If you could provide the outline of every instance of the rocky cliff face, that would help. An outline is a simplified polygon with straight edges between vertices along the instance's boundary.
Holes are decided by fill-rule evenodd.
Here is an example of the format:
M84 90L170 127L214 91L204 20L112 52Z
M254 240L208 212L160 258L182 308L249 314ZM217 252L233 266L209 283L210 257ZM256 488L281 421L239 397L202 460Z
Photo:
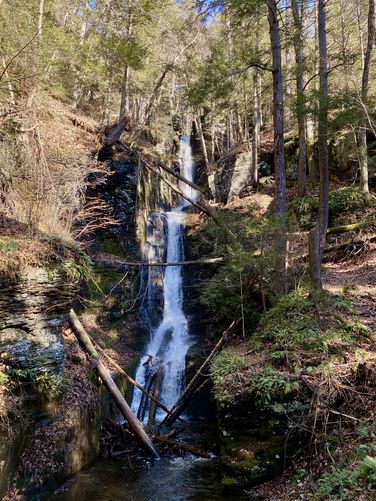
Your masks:
M62 373L65 358L65 354L61 331L61 325L76 292L76 287L68 283L65 277L60 273L51 271L41 268L30 268L17 282L5 281L0 284L0 351L1 363L12 368L24 370L32 370L38 373L47 372L57 374Z

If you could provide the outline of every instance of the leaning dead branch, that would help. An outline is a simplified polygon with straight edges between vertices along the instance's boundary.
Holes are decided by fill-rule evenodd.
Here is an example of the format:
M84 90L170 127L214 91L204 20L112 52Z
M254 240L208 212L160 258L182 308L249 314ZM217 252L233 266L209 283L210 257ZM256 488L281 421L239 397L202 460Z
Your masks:
M146 433L141 423L133 413L128 404L113 380L110 373L101 360L99 355L92 342L90 337L84 329L73 309L71 309L69 316L69 323L78 340L90 356L93 357L96 362L96 366L98 373L122 414L127 421L132 431L152 457L159 459L159 455L149 436Z
M240 323L241 319L239 318L232 322L228 328L224 331L221 337L209 355L205 360L193 378L172 408L170 415L166 416L162 424L166 424L171 425L181 414L186 408L193 395L195 394L197 389L202 384L202 378L208 377L206 373L209 366L214 357L223 347L227 342L236 326Z
M131 267L162 267L179 266L196 265L215 264L224 262L225 258L221 257L209 258L204 258L196 260L181 261L175 262L167 262L163 263L157 262L152 263L137 261L126 261L116 257L103 253L101 253L94 256L93 261L100 263L106 263L106 265L112 266L118 269L121 269Z
M125 151L136 156L140 162L142 164L166 184L173 191L186 200L192 205L196 207L201 211L205 213L214 220L217 225L229 236L231 240L236 241L236 238L229 228L224 225L218 216L217 212L201 197L197 202L187 195L163 175L161 173L158 168L148 161L144 159L140 153L136 150L134 150L120 141L116 143ZM169 169L169 174L190 186L197 189L196 185L181 175L176 173L171 169ZM158 162L158 166L160 167L160 162ZM199 191L201 191L199 187Z
M105 351L96 343L95 345L97 349L109 362L118 372L122 375L135 387L139 390L158 406L168 414L170 414L170 410L161 402L153 395L149 393L135 380L124 371Z

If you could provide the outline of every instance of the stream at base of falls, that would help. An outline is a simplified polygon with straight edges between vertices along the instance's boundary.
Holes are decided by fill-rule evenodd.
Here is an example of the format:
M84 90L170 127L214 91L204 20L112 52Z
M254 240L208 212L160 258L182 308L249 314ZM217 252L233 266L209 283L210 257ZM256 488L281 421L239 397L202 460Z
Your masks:
M231 499L223 494L220 462L218 458L206 459L197 458L189 454L177 454L173 457L162 457L159 461L148 460L136 451L126 459L102 459L80 473L54 494L51 499L71 501L113 501L117 500L132 501L153 501L218 500ZM143 277L144 295L142 315L149 334L149 339L136 371L136 379L153 394L155 381L159 378L159 398L167 407L171 408L185 387L185 366L187 351L196 339L189 331L188 321L183 310L183 281L182 266L149 267ZM161 208L150 214L142 258L147 262L179 262L184 260L184 247L183 243L185 210L190 203L181 198L177 207L167 211ZM208 389L207 394L202 398L198 408L192 408L189 416L185 415L182 422L175 424L180 430L178 439L212 451L218 451L217 424ZM186 178L193 182L193 164L189 136L183 136L179 144L180 173ZM136 390L132 402L132 409L145 424L150 423L149 403L142 399L142 394ZM193 201L199 195L188 185L180 182L180 190ZM157 423L163 419L164 412L153 413Z
M240 499L237 497L227 497L223 492L220 460L218 458L208 459L197 458L189 454L172 457L162 457L159 461L146 459L140 455L119 460L112 459L108 460L102 459L80 473L55 493L50 499L54 501L181 501L219 501ZM208 423L186 422L187 427L183 435L179 434L179 438L186 441L190 435L197 445L199 439L206 441L216 440L215 436L210 437ZM215 433L215 424L211 423L213 432Z

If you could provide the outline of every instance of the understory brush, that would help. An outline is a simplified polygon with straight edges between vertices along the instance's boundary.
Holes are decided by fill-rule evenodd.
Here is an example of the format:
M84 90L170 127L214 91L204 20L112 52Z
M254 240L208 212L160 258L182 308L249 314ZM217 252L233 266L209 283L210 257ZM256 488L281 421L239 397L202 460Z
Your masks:
M249 406L268 416L273 415L286 423L286 436L298 431L301 437L307 436L303 457L316 456L315 485L312 501L330 500L347 501L363 494L372 496L376 487L376 436L374 430L374 403L376 396L375 370L376 366L376 355L372 348L373 332L357 320L352 304L345 297L327 292L318 293L301 286L283 297L263 316L256 331L247 342L228 347L215 357L211 367L215 396L220 406L227 411L233 407L248 402Z
M353 222L348 220L351 216L359 214L360 219L363 215L363 211L372 203L355 187L345 187L331 190L329 197L329 226ZM318 212L318 197L311 195L307 195L303 197L294 199L292 203L291 208L297 219L299 226L304 230L309 230L316 224Z
M230 226L235 239L229 238L221 228L212 222L207 223L204 236L215 241L214 249L216 254L225 256L225 262L204 286L201 293L201 300L204 305L214 311L221 320L232 320L241 309L245 322L249 326L256 326L260 318L260 309L264 310L275 302L280 278L277 271L280 267L281 261L281 254L278 244L278 239L283 230L287 230L287 223L282 217L268 216L259 217L256 213L254 207L249 207L247 212L240 217L235 213L226 213L222 215L224 224L230 224L233 218L237 218L237 224ZM298 266L294 270L290 269L287 278L287 288L291 287L303 272Z
M341 430L341 437L345 442L341 444L338 443L334 446L327 441L325 445L334 462L329 472L323 473L318 480L318 488L314 500L328 500L347 501L356 498L361 495L368 496L363 499L372 499L367 495L372 496L376 491L376 445L375 436L370 430L367 436L362 435L361 431L365 429L364 425L358 427L355 434L345 430ZM330 438L335 438L334 434Z
M76 283L88 279L92 270L92 262L90 258L83 249L80 244L70 241L66 241L61 238L55 237L49 237L42 234L34 238L23 238L22 236L12 237L8 237L4 236L0 238L0 277L9 281L18 281L22 276L28 267L39 267L44 268L50 272L52 278L57 272L70 283Z

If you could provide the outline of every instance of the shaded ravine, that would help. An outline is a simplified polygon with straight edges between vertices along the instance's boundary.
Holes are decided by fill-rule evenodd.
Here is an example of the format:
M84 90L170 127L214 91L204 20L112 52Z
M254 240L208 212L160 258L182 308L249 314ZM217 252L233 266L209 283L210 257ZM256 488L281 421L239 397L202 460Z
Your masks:
M127 501L198 500L217 500L232 499L223 494L221 466L219 458L203 459L178 451L176 456L169 454L158 461L148 459L136 450L128 459L101 459L60 488L50 499L63 500L97 500L108 501L116 499ZM182 266L150 267L142 278L144 285L144 296L142 308L142 315L150 336L136 373L137 380L149 388L152 375L162 368L163 376L159 398L168 408L174 404L185 384L185 367L187 352L196 340L196 335L190 333L187 319L183 310L183 279ZM149 215L143 258L149 262L178 262L184 260L184 228L185 208L190 204L180 199L178 207L166 212L163 207ZM213 417L212 405L207 398L183 423L177 424L179 439L189 444L202 446L206 450L218 450L217 422ZM183 136L180 142L179 162L181 175L193 181L193 163L189 137ZM180 188L189 198L194 199L198 196L191 187L181 183ZM142 398L135 392L132 403L133 411L138 412ZM146 425L149 419L148 401L142 417ZM153 364L145 366L151 354L153 358ZM164 416L162 412L156 416L159 422Z
M154 267L146 271L145 284L145 299L143 312L150 336L150 340L136 372L136 380L151 392L159 384L159 398L167 407L171 408L178 398L183 388L185 380L185 358L191 343L188 327L188 322L183 310L183 287L182 266L168 266L163 272L162 267ZM164 257L168 263L181 262L184 258L184 245L183 245L185 209L190 203L183 199L177 208L164 212L162 208L157 212L153 212L149 219L147 239L144 248L144 261L149 262L162 262ZM189 136L183 136L180 141L179 160L181 174L190 181L193 181L193 162ZM136 389L132 404L132 408L142 421L146 421L148 417L148 400ZM180 190L194 201L197 197L197 193L193 188L180 181ZM163 418L163 412L159 411L157 418ZM163 257L163 248L166 244L167 250ZM158 292L162 287L163 297Z

